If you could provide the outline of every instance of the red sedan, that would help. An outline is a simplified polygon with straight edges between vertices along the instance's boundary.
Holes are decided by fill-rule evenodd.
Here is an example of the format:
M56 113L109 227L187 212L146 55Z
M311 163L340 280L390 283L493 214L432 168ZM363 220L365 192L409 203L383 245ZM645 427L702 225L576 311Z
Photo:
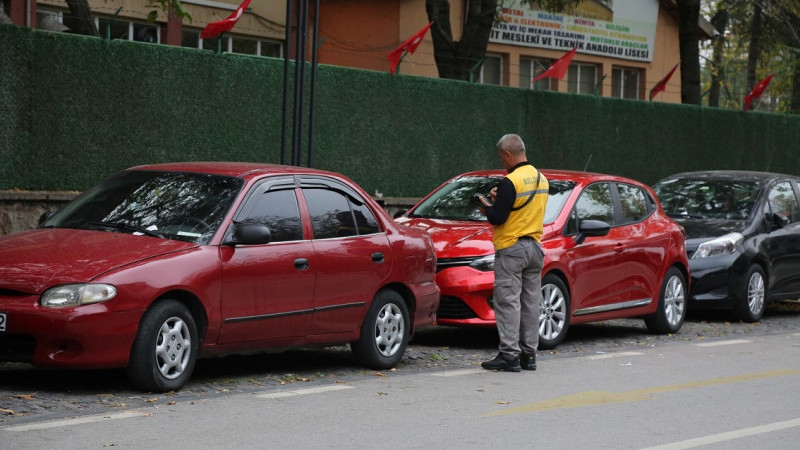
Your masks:
M136 167L119 173L81 195L61 211L43 218L38 229L0 237L0 361L25 361L41 367L82 368L126 367L132 383L143 390L166 391L179 389L189 379L198 356L291 347L350 343L357 360L370 368L386 369L398 364L415 329L434 323L440 295L434 280L436 259L429 234L398 225L358 186L342 175L311 169L247 163L176 163Z
M570 325L625 317L643 317L649 329L662 333L674 333L681 327L685 318L688 271L684 230L665 215L653 192L648 186L633 180L615 176L569 171L541 170L551 183L542 239L545 261L542 276L543 299L539 318L540 348L552 348L564 339ZM438 262L436 281L443 293L437 321L443 325L476 326L496 326L493 309L494 255L491 226L470 200L474 193L487 194L506 173L501 170L467 172L445 182L396 221L402 224L426 230L433 236Z

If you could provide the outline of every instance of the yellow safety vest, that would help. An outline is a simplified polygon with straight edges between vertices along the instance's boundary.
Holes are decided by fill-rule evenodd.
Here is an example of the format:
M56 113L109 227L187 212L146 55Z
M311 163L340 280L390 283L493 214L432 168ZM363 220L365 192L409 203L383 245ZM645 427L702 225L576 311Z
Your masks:
M516 198L512 210L504 224L494 226L493 243L496 250L506 248L515 244L520 237L528 235L540 243L543 229L543 221L549 190L549 183L545 176L540 174L532 165L524 165L517 168L506 176L513 184L516 192ZM529 201L529 197L534 194L533 198Z

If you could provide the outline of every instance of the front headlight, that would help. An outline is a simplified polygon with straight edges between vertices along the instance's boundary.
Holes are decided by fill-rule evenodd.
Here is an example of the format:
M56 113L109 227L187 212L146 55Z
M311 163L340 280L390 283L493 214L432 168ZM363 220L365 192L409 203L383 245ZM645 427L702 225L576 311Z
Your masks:
M700 244L692 259L697 259L731 254L738 250L744 240L744 236L742 234L734 232Z
M71 284L59 286L46 290L43 294L40 301L41 305L47 307L65 307L102 302L109 300L115 297L117 293L116 287L108 284Z
M495 270L494 269L495 254L491 254L480 258L475 260L470 263L470 267L471 267L477 270L486 272Z

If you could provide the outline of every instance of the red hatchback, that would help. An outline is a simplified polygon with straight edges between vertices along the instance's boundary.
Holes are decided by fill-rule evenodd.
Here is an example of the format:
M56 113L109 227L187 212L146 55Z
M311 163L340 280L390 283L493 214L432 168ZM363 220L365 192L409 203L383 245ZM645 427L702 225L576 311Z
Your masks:
M545 257L542 279L543 300L539 318L540 348L552 348L563 340L570 325L625 317L643 317L649 329L662 333L674 333L681 327L685 318L688 269L684 230L665 215L652 190L644 184L622 177L581 172L542 170L550 183L542 241ZM433 236L438 262L436 280L442 295L437 321L443 325L476 326L495 326L493 309L494 255L491 226L469 199L475 193L487 194L507 172L500 170L467 172L445 182L396 221L402 224L426 230Z
M136 167L122 172L84 193L62 210L43 220L38 229L0 237L0 361L25 361L41 367L84 368L126 367L133 385L149 391L178 390L189 379L198 356L301 346L350 343L358 362L375 369L387 369L399 363L415 328L433 324L440 294L434 280L436 259L429 234L395 224L372 198L350 180L336 173L292 167L244 163L174 163Z

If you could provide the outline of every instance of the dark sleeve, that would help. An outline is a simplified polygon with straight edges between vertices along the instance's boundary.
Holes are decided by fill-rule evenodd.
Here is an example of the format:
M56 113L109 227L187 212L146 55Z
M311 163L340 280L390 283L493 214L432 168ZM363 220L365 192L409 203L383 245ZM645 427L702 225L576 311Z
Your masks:
M486 208L486 215L489 223L493 225L501 225L507 220L516 198L516 192L513 183L508 178L504 177L498 186L497 193L493 206Z

